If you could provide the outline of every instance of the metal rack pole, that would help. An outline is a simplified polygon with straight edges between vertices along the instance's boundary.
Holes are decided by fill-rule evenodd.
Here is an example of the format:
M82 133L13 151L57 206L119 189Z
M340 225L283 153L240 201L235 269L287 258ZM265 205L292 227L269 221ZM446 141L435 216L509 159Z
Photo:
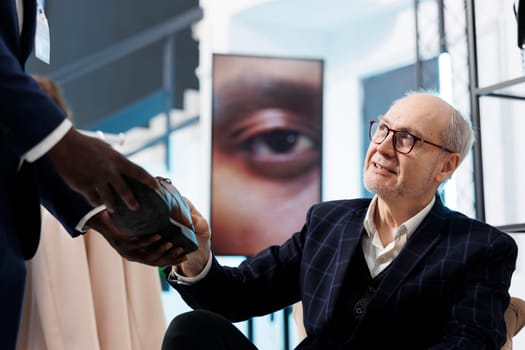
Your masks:
M422 81L422 65L420 49L419 20L418 13L419 15L419 0L414 0L414 9L415 31L415 42L416 40L415 51L416 61L414 66L415 72L415 84L416 90L421 89L423 84Z
M476 217L480 220L485 221L485 207L484 190L483 173L482 150L481 124L480 120L479 99L479 95L477 91L479 85L477 53L475 14L475 0L466 0L468 54L470 82L470 101L472 126L475 132L476 137L476 141L473 147L474 179L475 191L475 199Z

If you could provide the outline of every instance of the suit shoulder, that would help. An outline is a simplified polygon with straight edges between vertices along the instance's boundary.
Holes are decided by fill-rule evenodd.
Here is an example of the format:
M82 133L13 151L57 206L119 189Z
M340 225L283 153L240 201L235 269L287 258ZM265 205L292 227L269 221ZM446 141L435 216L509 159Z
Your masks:
M359 212L363 210L367 210L370 203L371 199L367 198L361 198L355 199L334 200L322 202L315 205L311 207L309 212L315 215L319 215L329 213L339 213L343 212L347 213L354 212Z
M476 219L471 218L463 214L458 212L452 211L453 224L456 229L455 231L459 230L470 233L475 233L477 237L483 233L488 236L488 241L503 241L508 243L512 245L516 245L514 239L507 233L498 228L487 223Z

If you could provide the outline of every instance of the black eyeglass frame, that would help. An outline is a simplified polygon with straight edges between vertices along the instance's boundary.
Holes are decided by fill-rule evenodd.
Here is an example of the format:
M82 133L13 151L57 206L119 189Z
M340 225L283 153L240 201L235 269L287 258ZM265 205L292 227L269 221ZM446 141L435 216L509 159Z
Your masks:
M369 139L376 144L382 144L386 139L391 132L393 133L392 140L393 147L395 151L402 154L406 154L410 153L413 149L417 141L423 142L433 146L450 153L456 153L446 147L426 140L422 138L416 136L406 131L401 131L393 129L389 127L384 123L376 120L371 120L369 127ZM408 135L414 139L411 148L406 152L399 151L396 145L396 135L401 133L402 134ZM383 125L388 131L387 132L382 140L378 142L373 139L372 129L375 124L379 126Z

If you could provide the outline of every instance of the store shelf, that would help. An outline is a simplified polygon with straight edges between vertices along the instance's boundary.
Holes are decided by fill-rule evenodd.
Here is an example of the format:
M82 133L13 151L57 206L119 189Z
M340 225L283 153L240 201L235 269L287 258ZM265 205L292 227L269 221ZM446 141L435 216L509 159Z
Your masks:
M525 235L525 223L520 223L522 224L518 224L506 225L498 226L496 227L502 231L509 233L524 233Z
M525 100L525 75L517 78L501 82L495 84L480 88L474 88L472 92L478 96L488 96L505 98ZM516 88L521 88L523 91L515 91Z
M479 74L477 44L476 15L475 6L477 5L475 0L466 0L467 19L467 29L470 93L472 124L474 130L481 130L481 110L480 99L487 97L517 100L525 100L525 76L521 76L513 79L506 80L482 87L479 86ZM485 205L483 159L481 147L482 143L480 132L476 137L476 142L473 148L475 199L476 215L478 219L484 221L486 220L485 209ZM507 232L525 233L525 223L511 223L497 227Z

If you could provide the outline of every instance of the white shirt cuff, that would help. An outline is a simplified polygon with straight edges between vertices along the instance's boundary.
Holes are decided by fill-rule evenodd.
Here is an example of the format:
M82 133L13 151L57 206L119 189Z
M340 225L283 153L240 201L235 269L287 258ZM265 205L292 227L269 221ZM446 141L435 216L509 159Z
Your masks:
M22 158L29 162L33 162L40 158L62 139L72 126L71 121L67 119L63 119L65 120L54 130L46 137L22 156Z
M88 212L79 222L76 226L75 229L80 232L84 233L89 230L89 227L85 225L87 221L100 212L106 209L106 205L101 205L97 207Z
M211 268L213 258L211 250L210 251L209 258L205 266L201 272L197 275L192 277L186 277L181 275L176 272L174 266L171 267L171 271L168 277L168 281L183 285L190 285L194 284L203 279L207 275Z

